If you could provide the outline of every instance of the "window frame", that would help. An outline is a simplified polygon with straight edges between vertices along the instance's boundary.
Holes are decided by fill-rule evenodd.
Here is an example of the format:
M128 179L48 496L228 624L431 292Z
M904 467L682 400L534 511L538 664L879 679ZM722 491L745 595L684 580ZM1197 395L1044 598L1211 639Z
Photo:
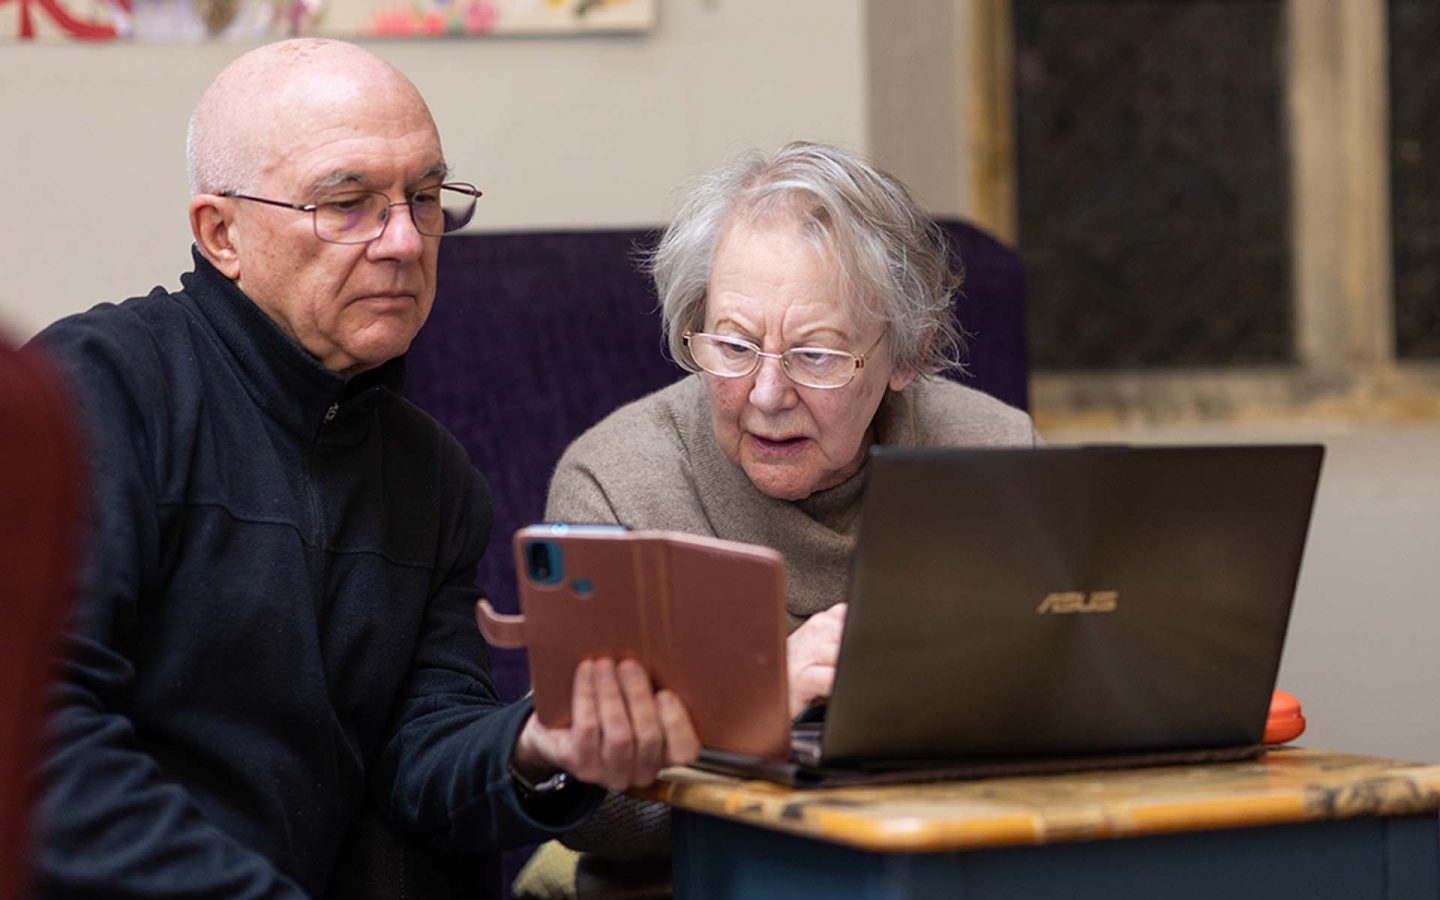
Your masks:
M1395 350L1389 130L1388 5L1367 0L1283 0L1285 113L1289 136L1294 346L1294 363L1280 366L1162 370L1031 371L1031 408L1041 428L1170 422L1295 420L1317 418L1394 422L1440 420L1440 361L1397 360ZM1017 244L1013 0L957 0L957 16L964 20L970 85L964 117L970 219L1012 245Z

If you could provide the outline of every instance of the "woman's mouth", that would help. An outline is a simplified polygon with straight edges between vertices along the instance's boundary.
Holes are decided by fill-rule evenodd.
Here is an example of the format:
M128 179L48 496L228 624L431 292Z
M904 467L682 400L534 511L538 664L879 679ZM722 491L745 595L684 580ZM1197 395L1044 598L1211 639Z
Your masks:
M770 438L751 433L748 437L754 449L759 453L770 456L788 456L797 454L803 451L809 442L808 438L801 436Z

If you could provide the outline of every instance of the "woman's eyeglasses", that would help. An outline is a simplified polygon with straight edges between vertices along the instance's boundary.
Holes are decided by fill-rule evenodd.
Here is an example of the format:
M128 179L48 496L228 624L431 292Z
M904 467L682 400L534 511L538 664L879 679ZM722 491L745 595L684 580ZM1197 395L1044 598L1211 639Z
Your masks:
M749 341L733 336L687 330L681 336L696 367L704 371L723 378L740 378L754 373L764 358L778 359L785 374L798 385L820 389L833 389L843 387L851 382L884 337L884 332L865 353L858 355L842 350L808 347L795 347L778 354L765 352Z

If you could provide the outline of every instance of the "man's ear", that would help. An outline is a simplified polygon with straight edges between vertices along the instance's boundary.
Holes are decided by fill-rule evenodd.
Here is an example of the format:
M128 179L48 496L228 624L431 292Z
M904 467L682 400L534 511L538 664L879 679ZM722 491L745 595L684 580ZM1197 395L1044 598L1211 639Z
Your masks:
M192 198L188 209L192 231L196 244L205 258L223 274L232 280L238 280L240 273L239 251L232 214L233 205L225 199L213 194L199 194Z

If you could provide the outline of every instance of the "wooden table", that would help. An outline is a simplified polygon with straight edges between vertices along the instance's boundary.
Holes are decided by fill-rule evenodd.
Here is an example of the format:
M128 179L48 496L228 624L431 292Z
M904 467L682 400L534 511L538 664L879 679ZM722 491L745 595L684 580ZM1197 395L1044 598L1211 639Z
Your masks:
M1339 900L1437 900L1440 896L1440 766L1286 747L1249 762L1181 766L889 787L798 790L684 769L671 770L650 795L673 805L676 898L917 897L990 898L1335 898Z

